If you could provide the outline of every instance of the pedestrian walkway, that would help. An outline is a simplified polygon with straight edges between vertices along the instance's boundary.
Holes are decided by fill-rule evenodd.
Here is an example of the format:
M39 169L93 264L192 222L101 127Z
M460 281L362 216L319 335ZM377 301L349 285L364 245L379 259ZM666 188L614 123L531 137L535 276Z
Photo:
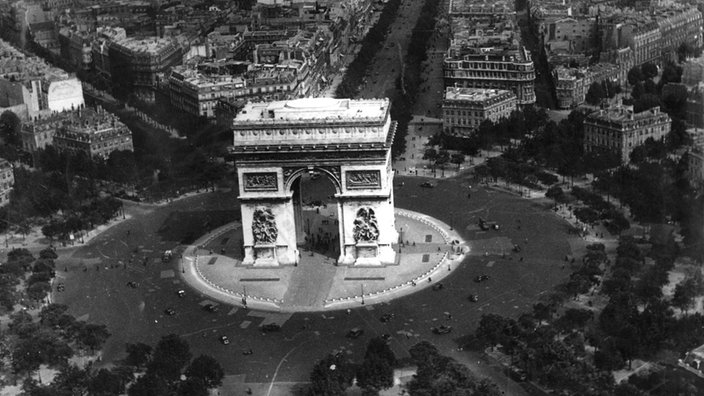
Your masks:
M336 258L309 251L302 251L301 262L296 266L256 267L243 265L238 257L218 254L223 236L230 235L239 225L234 223L224 226L201 238L186 251L181 261L184 268L182 275L187 284L209 297L225 303L263 310L289 312L334 310L352 307L362 303L373 304L390 300L416 291L440 281L460 265L470 247L447 225L429 216L401 209L396 209L396 222L403 240L393 248L397 251L396 264L379 267L336 266ZM228 252L241 251L241 248L229 247ZM230 236L228 244L236 239Z
M287 310L306 310L312 308L317 308L322 310L324 307L325 299L330 291L337 271L334 260L317 253L310 253L304 251L300 261L290 280L289 286L283 298L283 307Z

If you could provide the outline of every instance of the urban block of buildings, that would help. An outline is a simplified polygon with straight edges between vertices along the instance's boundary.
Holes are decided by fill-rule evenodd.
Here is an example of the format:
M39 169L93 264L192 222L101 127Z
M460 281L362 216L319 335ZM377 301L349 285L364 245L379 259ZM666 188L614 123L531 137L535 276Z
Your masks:
M7 110L12 111L22 119L29 119L38 115L75 109L84 105L83 91L81 82L74 76L60 69L50 66L40 58L32 56L27 56L4 41L0 40L0 112Z
M512 5L505 2L473 2L453 0L450 4L450 24L452 28L452 38L443 63L444 83L446 87L453 87L509 90L515 93L519 105L533 105L536 100L534 88L535 72L531 53L520 44L519 31L515 21L515 13Z
M450 135L469 136L485 120L496 122L503 118L508 118L517 108L517 97L512 91L491 89L463 88L447 87L442 106L443 114L443 132Z
M22 149L28 152L33 152L51 145L60 152L83 153L90 158L107 159L112 151L133 151L133 145L131 131L114 115L99 107L95 109L87 108L59 113L55 113L47 117L38 118L32 121L23 124L21 133Z
M596 111L587 116L584 122L584 149L588 152L598 150L604 150L617 154L623 163L627 163L630 159L630 153L637 147L641 145L649 138L659 142L670 132L671 120L669 116L656 107L637 113L633 112L632 106L617 105L617 106Z

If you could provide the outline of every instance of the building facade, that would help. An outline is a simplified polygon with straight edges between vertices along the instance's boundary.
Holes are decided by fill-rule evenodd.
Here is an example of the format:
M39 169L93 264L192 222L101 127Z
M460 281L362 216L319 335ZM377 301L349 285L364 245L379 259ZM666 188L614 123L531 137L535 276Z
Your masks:
M10 196L14 185L14 174L12 165L6 160L0 158L0 207L9 204L10 200Z
M468 136L477 129L483 120L488 120L496 122L503 118L508 118L517 108L517 96L511 91L503 90L447 87L442 105L443 111L443 132L452 135Z
M182 48L172 40L152 37L143 39L130 38L110 43L109 50L110 65L114 91L122 97L132 93L147 101L153 101L159 79L159 75L164 73L172 66L182 63Z
M493 48L481 48L456 45L451 45L443 64L445 87L480 88L510 90L514 92L520 105L529 105L534 104L536 100L534 86L535 75L533 62L529 51L522 47L513 49Z
M396 263L394 244L399 240L394 217L393 176L390 151L397 124L391 120L389 99L358 100L323 98L307 98L288 101L249 103L233 121L234 143L232 152L238 173L244 252L243 265L270 266L297 264L300 256L298 245L314 237L318 231L305 224L300 180L305 175L319 175L328 179L335 191L332 216L337 219L332 230L333 251L339 252L338 265L378 266Z
M686 117L687 123L697 128L704 128L704 82L700 82L688 91L686 106Z
M624 163L628 162L633 149L643 144L649 137L657 141L662 140L670 132L671 118L657 107L638 113L634 113L631 107L618 106L614 108L601 109L589 115L584 122L584 145L585 151L604 150L612 152L618 155Z

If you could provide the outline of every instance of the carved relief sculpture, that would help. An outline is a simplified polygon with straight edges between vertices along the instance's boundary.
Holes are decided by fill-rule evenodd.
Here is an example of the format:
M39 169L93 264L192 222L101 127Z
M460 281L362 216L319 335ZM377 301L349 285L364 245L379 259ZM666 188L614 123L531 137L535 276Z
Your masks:
M357 212L356 218L354 221L353 235L356 242L376 242L379 237L379 229L374 211L372 208L360 208Z
M244 173L244 191L278 191L277 180L277 173Z
M346 183L348 189L381 188L381 178L379 170L358 170L356 171L346 171Z
M275 217L270 208L261 208L254 211L252 229L255 244L271 244L276 242L278 235L278 231L275 220Z

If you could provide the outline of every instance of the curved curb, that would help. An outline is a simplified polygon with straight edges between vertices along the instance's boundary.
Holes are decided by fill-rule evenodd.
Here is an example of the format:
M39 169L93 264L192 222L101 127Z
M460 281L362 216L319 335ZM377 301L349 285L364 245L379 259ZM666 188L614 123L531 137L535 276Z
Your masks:
M428 225L441 235L445 244L453 247L454 253L445 252L434 266L420 275L380 291L339 298L325 299L322 307L293 307L289 309L283 308L284 300L246 294L219 286L204 276L200 270L199 263L198 249L227 232L237 228L240 224L236 222L227 224L218 228L212 232L201 237L186 249L180 261L182 276L184 281L202 293L220 301L232 305L266 311L287 312L317 312L357 307L361 304L376 304L414 293L431 285L433 276L438 281L448 276L464 259L469 251L469 247L457 232L453 230L446 224L430 216L405 209L395 208L396 215L409 218ZM441 270L443 265L447 265L448 271Z

